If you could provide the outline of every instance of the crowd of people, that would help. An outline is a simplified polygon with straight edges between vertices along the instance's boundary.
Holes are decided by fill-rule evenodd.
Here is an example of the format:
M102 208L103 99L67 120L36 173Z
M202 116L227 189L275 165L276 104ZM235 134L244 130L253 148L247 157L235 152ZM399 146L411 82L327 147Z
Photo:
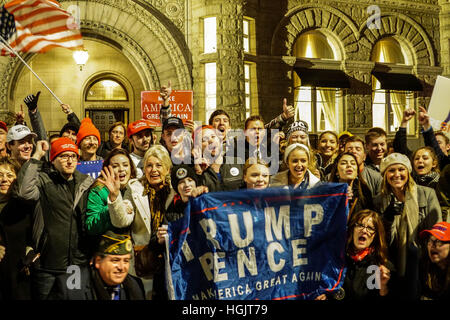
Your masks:
M259 114L248 117L243 128L231 128L231 117L223 110L214 110L207 125L182 120L171 115L169 100L172 89L170 83L160 89L162 101L160 115L162 130L159 142L153 126L143 118L126 125L121 122L113 123L108 132L109 141L101 141L100 132L88 117L80 121L69 105L60 105L68 120L57 135L48 137L38 107L39 93L25 97L31 128L26 125L23 114L18 114L16 123L10 127L0 120L0 300L29 300L62 299L111 300L168 299L165 283L164 255L167 224L183 217L189 199L209 192L273 188L308 189L324 183L335 182L348 184L349 206L346 251L347 271L342 288L338 291L318 296L318 300L417 299L450 300L450 143L448 133L433 131L426 109L421 107L418 112L406 108L390 150L387 132L383 128L373 127L362 138L349 132L321 131L315 147L311 144L308 124L302 120L293 120L294 108L283 99L283 112L267 124ZM425 145L415 150L408 150L406 127L413 116L419 120ZM367 267L378 266L378 286L369 289ZM81 282L68 288L72 267L78 265Z

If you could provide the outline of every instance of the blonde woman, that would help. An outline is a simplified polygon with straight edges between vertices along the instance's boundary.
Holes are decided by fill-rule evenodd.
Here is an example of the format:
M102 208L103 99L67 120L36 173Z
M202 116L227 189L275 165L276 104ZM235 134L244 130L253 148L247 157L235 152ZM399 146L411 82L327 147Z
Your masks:
M120 192L111 191L108 200L108 205L112 224L118 228L130 227L135 251L142 250L146 245L157 244L157 232L163 221L166 210L173 200L175 193L170 184L170 175L172 164L170 156L167 150L162 145L154 145L148 149L143 158L143 176L139 179L131 179L128 183L123 198ZM143 274L139 274L143 280L147 298L152 288L151 277L147 277ZM134 261L130 267L130 274L136 275L136 271Z
M411 175L412 169L411 163L407 156L399 153L393 153L381 160L380 169L383 179L381 189L381 193L374 198L374 205L376 210L382 213L386 229L390 255L393 259L399 276L403 283L402 288L405 294L414 294L412 289L417 283L417 270L419 255L419 243L418 234L423 230L431 228L436 223L442 221L442 214L436 194L433 189L416 184Z
M284 154L284 161L288 168L287 170L278 173L271 178L270 187L284 186L295 189L299 188L304 189L311 188L321 181L310 171L315 169L312 164L310 150L305 144L295 143L287 147Z

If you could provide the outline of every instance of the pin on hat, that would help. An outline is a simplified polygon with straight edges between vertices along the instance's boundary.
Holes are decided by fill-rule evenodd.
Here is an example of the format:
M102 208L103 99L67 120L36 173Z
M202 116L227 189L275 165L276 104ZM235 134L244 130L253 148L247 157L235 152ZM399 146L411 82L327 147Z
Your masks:
M132 251L132 246L131 237L128 235L117 234L111 231L107 231L106 233L102 235L99 243L97 252L101 254L114 255L121 255L130 254Z

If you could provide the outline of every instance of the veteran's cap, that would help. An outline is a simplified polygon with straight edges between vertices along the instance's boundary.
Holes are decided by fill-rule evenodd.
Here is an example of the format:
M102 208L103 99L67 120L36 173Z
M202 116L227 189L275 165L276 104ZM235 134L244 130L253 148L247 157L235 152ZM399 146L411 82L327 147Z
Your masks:
M111 231L109 231L102 235L99 243L97 252L101 254L114 255L121 255L130 254L132 251L132 243L129 235L117 234Z

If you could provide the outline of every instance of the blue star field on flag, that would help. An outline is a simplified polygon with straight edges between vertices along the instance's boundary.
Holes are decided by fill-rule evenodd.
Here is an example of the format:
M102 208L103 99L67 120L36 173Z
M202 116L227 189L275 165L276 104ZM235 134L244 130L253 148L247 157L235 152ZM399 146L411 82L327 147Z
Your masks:
M16 32L14 16L10 13L2 6L0 10L0 33L1 37L5 40L7 40Z

